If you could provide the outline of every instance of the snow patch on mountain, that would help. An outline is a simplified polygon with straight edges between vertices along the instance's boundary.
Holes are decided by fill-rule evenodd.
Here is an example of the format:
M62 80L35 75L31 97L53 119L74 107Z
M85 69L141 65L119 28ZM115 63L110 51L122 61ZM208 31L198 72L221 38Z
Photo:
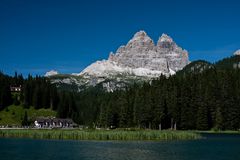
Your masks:
M239 50L235 51L233 55L240 55L240 48Z
M121 74L126 76L129 75L144 76L153 77L157 77L162 74L164 74L162 71L152 70L145 68L136 68L124 67L118 66L116 62L105 60L101 61L98 61L92 64L85 69L79 74L77 75L82 76L86 76L84 77L90 76L103 77L107 77L111 75Z
M52 71L49 71L45 73L45 77L48 77L53 76L59 74L58 71L54 70L50 70Z

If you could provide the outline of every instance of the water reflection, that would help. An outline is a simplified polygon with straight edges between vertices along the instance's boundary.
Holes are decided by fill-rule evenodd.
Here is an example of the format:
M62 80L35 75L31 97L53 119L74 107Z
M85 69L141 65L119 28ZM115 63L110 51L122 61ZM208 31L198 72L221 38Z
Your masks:
M236 136L226 135L228 136L210 135L207 139L192 141L181 141L159 142L126 142L114 141L110 142L98 141L69 141L47 140L14 139L0 139L0 150L1 160L46 160L51 160L55 159L62 160L164 160L181 159L179 160L198 159L210 160L215 159L240 159L239 153L240 151L240 135Z

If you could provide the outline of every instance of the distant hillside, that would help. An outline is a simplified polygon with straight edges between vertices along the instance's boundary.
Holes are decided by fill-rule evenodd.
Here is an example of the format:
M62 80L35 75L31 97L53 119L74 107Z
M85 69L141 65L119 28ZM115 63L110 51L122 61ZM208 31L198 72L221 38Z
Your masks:
M240 55L236 55L234 56L230 56L232 57L225 58L215 63L215 66L219 69L230 69L235 68L233 69L240 68Z
M207 69L209 69L215 66L209 62L208 62L204 60L196 60L198 61L194 61L189 64L182 69L182 70L178 72L178 74L187 73L200 73Z
M194 61L189 64L183 68L183 69L176 73L179 73L177 74L190 73L199 73L203 72L203 71L208 69L215 68L221 70L226 70L240 68L240 55L233 55L235 56L228 57L221 60L213 64L209 62L204 60L200 60Z

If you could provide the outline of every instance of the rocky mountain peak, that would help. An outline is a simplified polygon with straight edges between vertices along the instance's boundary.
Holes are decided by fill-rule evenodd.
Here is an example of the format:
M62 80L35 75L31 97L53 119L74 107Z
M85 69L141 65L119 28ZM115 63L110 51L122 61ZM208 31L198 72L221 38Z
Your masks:
M137 37L142 37L147 36L147 34L144 30L140 30L140 31L135 33L134 35L135 39Z
M127 85L132 83L152 80L154 78L164 75L168 76L174 74L178 71L182 69L189 63L188 52L180 47L175 43L171 37L166 34L162 34L158 41L157 45L154 44L153 40L149 37L145 31L138 31L132 38L129 42L125 45L120 46L115 53L111 52L107 60L96 61L87 67L79 74L74 74L74 76L79 76L78 78L74 77L69 78L65 78L60 81L58 79L53 82L56 83L73 84L80 87L78 89L89 86L95 86L99 84L103 86L103 88L107 88L107 91L112 91L119 88L122 88ZM59 73L52 71L45 75L53 75Z
M171 37L166 34L163 33L161 37L159 39L157 43L157 48L160 49L175 50L173 49L177 47L176 44Z
M145 31L140 31L136 33L131 40L127 43L126 47L129 49L133 48L148 47L153 47L154 45L154 44L153 40L149 37Z
M172 43L173 41L173 39L169 36L167 34L163 33L161 37L159 38L158 43L164 42L168 42Z
M153 40L149 37L145 31L138 31L127 44L119 47L116 53L111 52L107 60L98 61L92 64L83 70L79 75L82 76L90 82L94 81L95 82L90 84L97 84L103 82L107 79L114 79L115 81L121 79L121 81L127 81L130 77L134 79L135 78L140 77L140 79L149 79L153 78L158 77L163 74L167 76L174 74L176 71L180 70L184 67L189 63L188 56L188 52L180 47L178 47L171 37L166 34L164 34L160 37L157 45L154 44Z

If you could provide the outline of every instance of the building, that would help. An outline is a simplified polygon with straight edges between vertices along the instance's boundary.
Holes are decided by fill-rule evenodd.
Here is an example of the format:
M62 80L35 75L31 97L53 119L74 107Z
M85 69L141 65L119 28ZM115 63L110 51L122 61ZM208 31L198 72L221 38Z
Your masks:
M13 92L21 92L22 88L21 85L19 86L10 86L10 91Z
M68 119L52 118L44 117L40 117L35 120L34 124L36 128L72 128L78 125L75 124L77 123L74 123L72 119Z

